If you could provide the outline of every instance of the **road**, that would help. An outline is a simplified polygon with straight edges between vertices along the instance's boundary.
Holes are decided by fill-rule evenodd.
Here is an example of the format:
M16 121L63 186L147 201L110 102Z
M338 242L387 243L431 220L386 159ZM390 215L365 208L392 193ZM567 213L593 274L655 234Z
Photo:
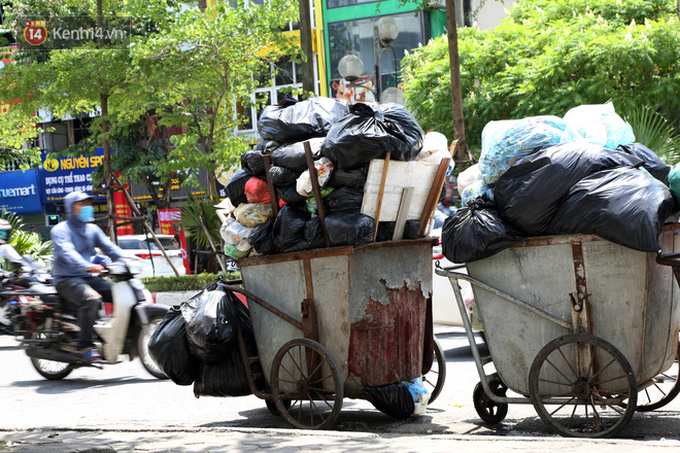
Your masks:
M163 430L245 428L292 429L282 418L271 415L263 401L253 396L226 398L194 397L191 386L178 386L169 381L157 380L149 376L138 361L106 366L102 369L78 369L63 381L48 381L39 376L24 353L17 349L13 337L1 336L0 341L0 439L3 431L32 429ZM405 420L395 420L379 412L367 401L346 399L334 431L342 433L375 433L383 435L437 434L483 436L556 437L539 418L532 405L511 405L507 416L502 424L490 427L483 424L472 405L472 392L478 378L467 340L461 328L436 325L435 332L445 352L448 376L445 387L438 400L428 408L424 415L411 417ZM680 449L680 398L665 407L651 413L637 413L618 437L638 441L664 441Z

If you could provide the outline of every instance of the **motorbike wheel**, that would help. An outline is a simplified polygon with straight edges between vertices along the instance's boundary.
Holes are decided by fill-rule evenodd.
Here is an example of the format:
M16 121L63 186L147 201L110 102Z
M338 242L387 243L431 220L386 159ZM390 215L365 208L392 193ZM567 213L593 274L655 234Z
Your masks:
M155 316L150 319L148 324L139 329L137 340L137 350L143 366L152 376L158 379L169 379L163 372L151 356L148 349L149 342L153 334L156 330L161 322L164 318L164 316Z
M72 364L50 360L42 359L30 357L32 364L38 373L45 378L49 380L61 380L68 376L75 368ZM35 333L31 335L31 339L44 339L47 337L43 334Z

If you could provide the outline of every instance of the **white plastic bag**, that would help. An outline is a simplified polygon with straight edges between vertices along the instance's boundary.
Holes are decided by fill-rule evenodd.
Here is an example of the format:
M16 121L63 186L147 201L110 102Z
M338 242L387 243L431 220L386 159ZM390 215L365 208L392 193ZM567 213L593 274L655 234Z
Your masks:
M567 125L562 136L562 142L582 140L610 149L616 149L619 144L625 145L634 143L636 139L631 126L626 122L615 112L615 108L610 101L604 104L584 105L575 107L568 111L563 118Z
M323 157L317 160L314 163L316 169L318 181L320 188L325 186L329 179L333 168L333 163L327 157ZM307 197L311 197L313 194L313 190L309 170L305 170L297 180L296 187L297 192L302 196Z
M227 217L225 221L220 228L220 234L221 236L227 244L236 245L246 240L254 228L248 228L241 224L232 217Z
M458 193L462 197L463 193L466 188L482 178L480 169L479 164L474 164L459 174L456 181Z

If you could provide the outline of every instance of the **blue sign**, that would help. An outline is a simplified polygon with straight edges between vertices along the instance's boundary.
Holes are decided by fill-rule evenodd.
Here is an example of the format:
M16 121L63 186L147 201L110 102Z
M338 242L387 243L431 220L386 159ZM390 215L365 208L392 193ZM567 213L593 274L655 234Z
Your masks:
M43 213L43 208L40 199L39 189L36 170L28 170L25 172L9 172L0 174L0 210L4 209L19 214L26 214Z
M61 202L67 194L76 191L92 192L92 172L103 163L103 149L97 148L94 155L89 156L48 158L48 153L42 153L41 157L42 165L39 170L39 174L41 185L41 191L40 196L43 203L50 203ZM94 199L105 199L105 195L97 195Z

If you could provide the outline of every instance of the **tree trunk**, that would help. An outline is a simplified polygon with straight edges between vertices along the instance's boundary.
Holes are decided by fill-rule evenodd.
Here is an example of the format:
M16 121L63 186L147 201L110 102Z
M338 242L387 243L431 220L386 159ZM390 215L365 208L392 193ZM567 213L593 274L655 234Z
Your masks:
M109 129L109 123L106 118L108 114L108 95L100 94L100 105L102 113L102 123L103 143L104 157L103 161L104 169L104 182L106 187L108 220L108 233L112 241L116 242L116 232L114 214L115 216L115 203L114 196L111 159L111 146L110 141L107 136Z
M302 82L305 98L309 92L314 93L315 89L312 42L311 15L309 0L299 0L300 28L300 35L301 47L306 59L301 65L302 73Z
M457 38L457 26L454 0L446 0L447 34L448 38L451 80L451 92L454 133L454 140L457 140L457 145L453 155L454 161L457 163L466 161L469 153L465 137L461 87L460 76L460 68Z

